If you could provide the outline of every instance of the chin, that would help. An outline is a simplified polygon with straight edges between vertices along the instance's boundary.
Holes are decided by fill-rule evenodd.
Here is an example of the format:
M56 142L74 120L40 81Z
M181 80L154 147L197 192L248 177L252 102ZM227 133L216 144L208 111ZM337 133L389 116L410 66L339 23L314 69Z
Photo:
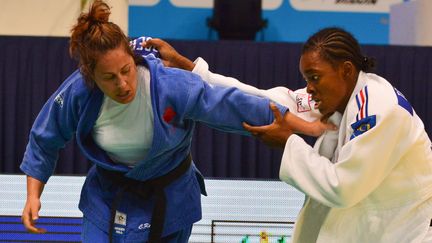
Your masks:
M326 115L330 113L330 112L332 112L327 109L323 108L320 108L318 109L319 111L322 115Z
M136 96L130 96L124 99L120 99L118 98L114 100L117 102L123 104L127 104L133 101L135 97Z
M127 104L131 102L131 101L115 100L119 103L122 104Z

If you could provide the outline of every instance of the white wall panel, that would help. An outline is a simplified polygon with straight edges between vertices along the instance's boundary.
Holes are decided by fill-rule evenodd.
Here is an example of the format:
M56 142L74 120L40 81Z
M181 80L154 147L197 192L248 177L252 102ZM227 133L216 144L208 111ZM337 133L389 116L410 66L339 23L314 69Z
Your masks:
M70 30L81 12L81 0L0 0L0 35L36 36L70 36ZM105 0L113 8L110 16L110 20L119 25L127 34L128 28L128 0ZM87 3L83 9L87 12L88 8L88 4L93 1L86 1Z
M303 201L304 195L288 185L279 181L233 180L205 179L208 196L202 196L203 219L194 225L190 242L211 242L212 220L233 221L245 221L243 222L216 222L214 229L214 242L239 242L244 235L250 235L251 243L258 242L258 236L261 231L266 231L271 234L271 242L275 242L282 235L290 235L292 231L292 225L286 222L294 222ZM46 186L41 198L42 206L39 216L82 217L81 213L78 209L79 196L85 177L79 176L52 176ZM25 202L26 192L26 180L24 175L0 175L0 215L20 215ZM279 224L273 223L254 222L252 221L280 222Z

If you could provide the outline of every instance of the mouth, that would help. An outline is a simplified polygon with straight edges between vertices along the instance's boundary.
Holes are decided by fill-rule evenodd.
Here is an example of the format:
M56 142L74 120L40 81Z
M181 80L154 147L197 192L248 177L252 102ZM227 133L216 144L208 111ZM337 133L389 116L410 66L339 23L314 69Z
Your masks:
M315 103L314 107L317 109L318 109L321 104L321 100L313 97L312 99Z
M130 90L123 92L116 95L117 99L120 103L123 103L128 101L131 95L132 94Z
M115 95L118 97L122 99L128 97L130 93L130 91L128 91Z

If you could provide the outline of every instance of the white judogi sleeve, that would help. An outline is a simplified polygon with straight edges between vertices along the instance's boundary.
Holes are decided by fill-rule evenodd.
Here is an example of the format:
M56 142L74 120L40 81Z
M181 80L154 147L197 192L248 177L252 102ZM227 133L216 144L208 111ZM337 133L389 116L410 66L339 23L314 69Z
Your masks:
M342 145L337 150L336 157L333 162L329 159L319 154L302 139L296 135L292 135L287 141L284 151L280 171L280 179L287 183L292 185L316 200L330 207L350 207L362 200L375 190L388 175L414 142L409 135L409 130L412 126L412 120L408 113L399 107L395 107L395 109L389 110L384 114L377 115L375 127ZM385 142L378 142L385 138Z
M285 146L280 169L280 179L295 187L309 196L298 216L293 236L293 242L304 243L375 242L379 243L396 242L421 242L428 230L432 213L432 159L431 142L424 130L424 125L405 98L385 80L377 75L360 72L355 89L342 116L336 113L330 118L339 128L337 134L326 133L317 140L313 149L296 135L291 135Z
M314 107L315 103L314 102L304 88L293 91L285 87L277 87L266 90L259 89L253 86L245 84L234 78L212 73L209 69L209 67L205 60L199 57L194 61L195 65L194 69L192 71L200 76L203 80L212 85L237 88L247 93L258 96L267 98L275 102L288 107L291 112L303 119L307 121L313 121L321 117L321 115L318 110Z

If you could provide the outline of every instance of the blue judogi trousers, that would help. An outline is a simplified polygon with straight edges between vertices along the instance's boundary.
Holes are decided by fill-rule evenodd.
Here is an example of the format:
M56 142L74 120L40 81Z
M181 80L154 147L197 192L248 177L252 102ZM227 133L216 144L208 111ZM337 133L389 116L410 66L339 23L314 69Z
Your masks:
M96 243L94 242L109 243L109 237L108 233L103 231L87 219L84 216L83 221L81 237L83 243ZM191 234L192 228L192 224L190 226L165 237L161 239L163 243L187 243ZM118 243L124 243L128 242L132 243L131 241L126 241L126 235L113 234L113 242ZM146 243L146 241L133 241L133 243L142 243Z

